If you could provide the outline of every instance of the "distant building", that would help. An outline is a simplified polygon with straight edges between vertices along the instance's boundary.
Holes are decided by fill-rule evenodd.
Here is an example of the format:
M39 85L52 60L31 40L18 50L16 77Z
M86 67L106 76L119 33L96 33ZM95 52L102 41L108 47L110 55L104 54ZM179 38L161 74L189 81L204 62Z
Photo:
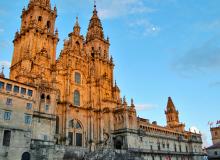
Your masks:
M58 59L56 59L56 48L58 41L58 32L55 28L55 23L57 15L57 10L55 6L52 10L49 0L30 0L28 7L23 9L21 17L21 29L15 34L14 43L14 51L10 71L10 79L5 79L3 72L0 77L0 143L0 159L7 160L39 160L47 159L52 160L71 159L75 158L92 160L97 158L106 160L111 159L166 160L201 160L203 155L201 134L185 131L185 125L179 121L179 113L169 96L165 112L167 121L167 126L159 126L155 120L152 124L149 120L137 117L134 101L128 104L126 98L121 98L120 90L116 82L114 82L114 63L109 51L110 43L109 38L105 38L102 24L95 6L90 20L87 34L85 37L80 34L80 26L77 18L73 30L69 35L68 39L64 41L64 47L60 54Z
M220 160L220 126L216 127L211 127L210 131L211 131L213 145L209 147L206 149L207 151L208 156L209 160Z

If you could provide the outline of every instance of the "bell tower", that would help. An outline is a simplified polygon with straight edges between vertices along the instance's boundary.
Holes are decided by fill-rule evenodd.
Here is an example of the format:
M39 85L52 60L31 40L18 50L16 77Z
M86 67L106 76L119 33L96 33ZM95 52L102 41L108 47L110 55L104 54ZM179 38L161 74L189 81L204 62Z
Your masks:
M179 122L179 112L177 111L175 106L171 98L172 97L168 97L168 100L166 110L165 112L167 121L167 126L170 128L172 128L176 130L181 132L184 131L185 125Z
M55 23L57 15L57 10L55 6L53 10L51 7L50 0L30 0L28 7L23 9L21 17L21 25L20 30L15 33L14 42L13 40L14 45L14 49L12 62L10 70L10 79L18 81L24 83L37 83L40 81L51 82L51 77L56 60L56 48L58 41L58 33L55 29Z

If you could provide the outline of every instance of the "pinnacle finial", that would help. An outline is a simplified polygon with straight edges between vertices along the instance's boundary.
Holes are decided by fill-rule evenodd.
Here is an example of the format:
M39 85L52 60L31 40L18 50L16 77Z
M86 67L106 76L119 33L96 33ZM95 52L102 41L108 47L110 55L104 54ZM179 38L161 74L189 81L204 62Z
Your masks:
M4 78L5 77L4 74L4 65L2 65L2 70L0 74L0 77Z
M96 0L94 0L94 10L93 12L96 16L97 12L97 9Z
M123 104L127 104L125 95L123 98Z
M131 98L131 106L134 106L134 100L135 99Z
M76 16L76 26L79 26L79 23L78 16Z
M96 9L96 0L94 0L94 9Z

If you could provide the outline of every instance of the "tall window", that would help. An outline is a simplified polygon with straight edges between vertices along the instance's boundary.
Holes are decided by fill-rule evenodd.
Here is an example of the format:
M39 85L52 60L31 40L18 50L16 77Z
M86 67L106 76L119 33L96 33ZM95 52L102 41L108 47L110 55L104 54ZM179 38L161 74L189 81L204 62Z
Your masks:
M73 133L72 132L68 132L69 145L73 145Z
M12 131L6 130L4 131L3 140L3 146L10 146L11 132Z
M9 91L13 90L12 89L12 85L11 84L7 84L6 86L6 90Z
M186 152L188 152L188 147L186 145Z
M12 99L11 98L7 98L6 101L6 105L12 105Z
M177 148L175 143L174 146L174 151L177 152Z
M42 20L42 16L39 16L38 19L39 22L43 21Z
M4 114L4 120L11 120L11 111L5 111Z
M182 148L180 144L179 147L179 151L182 152Z
M27 103L26 105L26 109L29 110L33 109L32 108L32 103Z
M159 142L158 144L158 150L160 150L161 149L160 144Z
M59 118L60 117L56 116L56 134L59 134Z
M45 112L48 112L49 110L49 105L47 103L45 106Z
M26 88L21 88L20 94L21 93L23 95L27 94L26 93Z
M33 93L33 91L32 90L28 90L28 96L32 97Z
M0 89L4 89L4 82L0 82Z
M83 130L82 126L78 120L74 119L73 119L69 121L69 131L68 135L69 141L69 145L74 145L79 147L83 146Z
M27 125L31 124L32 119L31 116L32 115L29 115L25 114L25 119L24 120L25 124L29 124Z
M14 86L14 91L13 89L14 93L19 93L19 87L18 86Z
M77 90L75 90L74 93L74 106L80 106L80 92Z
M77 84L81 84L81 74L77 72L75 72L75 83Z
M82 133L76 133L76 146L77 146L81 147L82 145Z

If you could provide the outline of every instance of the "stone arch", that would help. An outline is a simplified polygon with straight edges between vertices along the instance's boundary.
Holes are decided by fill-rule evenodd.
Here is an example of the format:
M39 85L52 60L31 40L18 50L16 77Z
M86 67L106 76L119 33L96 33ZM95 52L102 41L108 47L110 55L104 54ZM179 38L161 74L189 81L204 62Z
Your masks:
M22 155L21 160L30 160L31 157L29 152L24 152Z
M45 99L45 94L43 94L45 93L41 94L41 98L42 100Z
M80 120L76 119L71 119L69 122L69 134L68 132L69 145L76 145L74 146L82 147L84 143L84 137L83 132L84 134L84 129L83 125Z
M122 136L119 136L115 137L114 143L115 149L120 149L118 150L122 149L123 145L123 137Z

